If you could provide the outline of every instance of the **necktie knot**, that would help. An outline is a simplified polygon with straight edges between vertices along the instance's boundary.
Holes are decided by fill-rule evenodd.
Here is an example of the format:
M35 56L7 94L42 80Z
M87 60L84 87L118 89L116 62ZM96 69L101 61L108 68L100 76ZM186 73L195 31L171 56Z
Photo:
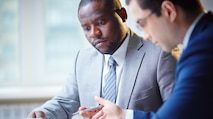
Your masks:
M108 62L109 64L109 66L116 66L116 62L112 56L111 55Z

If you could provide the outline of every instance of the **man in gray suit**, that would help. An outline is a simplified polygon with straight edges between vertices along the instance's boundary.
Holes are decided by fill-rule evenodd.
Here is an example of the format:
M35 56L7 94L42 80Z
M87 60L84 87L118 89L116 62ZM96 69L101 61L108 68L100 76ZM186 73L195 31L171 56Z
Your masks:
M79 5L78 16L87 40L91 43L92 47L80 50L77 54L70 74L61 92L52 99L48 101L40 107L31 112L28 117L41 117L44 119L67 119L71 118L73 113L77 111L80 106L91 106L98 105L94 100L94 96L99 96L103 97L103 88L105 84L105 75L108 69L108 65L107 63L110 56L113 57L117 64L116 67L116 104L123 108L130 109L134 109L148 111L156 111L168 97L172 89L174 81L174 73L176 61L170 54L164 52L149 41L145 41L131 30L130 30L126 24L127 14L125 8L122 7L119 0L81 0Z

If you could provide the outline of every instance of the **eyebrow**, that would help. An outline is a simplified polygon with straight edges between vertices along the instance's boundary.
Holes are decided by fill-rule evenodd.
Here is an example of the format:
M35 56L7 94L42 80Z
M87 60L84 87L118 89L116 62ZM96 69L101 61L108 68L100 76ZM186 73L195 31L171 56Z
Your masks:
M99 14L101 15L96 15L94 19L93 18L92 22L95 22L99 20L106 20L108 17L104 14ZM88 25L87 23L85 24L81 24L82 27L84 27Z

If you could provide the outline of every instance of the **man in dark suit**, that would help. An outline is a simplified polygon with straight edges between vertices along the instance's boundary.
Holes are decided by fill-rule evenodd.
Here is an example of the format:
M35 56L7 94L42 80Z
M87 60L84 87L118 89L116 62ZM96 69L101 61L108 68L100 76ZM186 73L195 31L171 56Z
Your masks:
M167 101L161 106L157 112L150 112L123 110L108 101L98 97L95 98L97 102L104 107L94 115L94 111L90 112L81 112L81 115L94 117L93 119L99 118L104 119L132 119L130 118L139 119L213 119L212 109L213 111L213 16L211 12L206 12L203 8L199 0L126 0L135 19L142 29L144 33L144 38L150 40L164 49L162 50L169 52L179 44L183 44L183 51L176 68L176 82L173 90ZM83 108L79 109L83 111Z
M125 8L123 8L119 0L81 0L79 6L78 16L85 35L91 45L89 48L83 49L78 52L71 68L71 72L65 85L60 93L40 107L36 109L29 114L29 117L40 117L48 119L70 119L73 113L78 110L80 106L93 106L98 105L93 99L95 95L105 97L104 93L104 89L106 82L105 74L107 74L109 57L113 57L116 62L116 79L115 103L121 107L127 109L134 109L148 111L157 111L160 106L166 101L172 89L174 82L174 73L176 64L176 60L168 53L163 52L160 48L156 46L149 41L145 41L131 30L129 28L126 24L127 15Z

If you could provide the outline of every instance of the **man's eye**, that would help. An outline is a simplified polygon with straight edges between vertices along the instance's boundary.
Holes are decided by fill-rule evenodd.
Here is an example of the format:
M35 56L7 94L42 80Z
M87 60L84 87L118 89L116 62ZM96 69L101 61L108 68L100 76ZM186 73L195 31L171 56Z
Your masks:
M92 28L89 26L85 26L82 28L86 31L88 31Z
M104 25L105 23L105 21L103 20L101 20L99 21L98 22L99 25Z

